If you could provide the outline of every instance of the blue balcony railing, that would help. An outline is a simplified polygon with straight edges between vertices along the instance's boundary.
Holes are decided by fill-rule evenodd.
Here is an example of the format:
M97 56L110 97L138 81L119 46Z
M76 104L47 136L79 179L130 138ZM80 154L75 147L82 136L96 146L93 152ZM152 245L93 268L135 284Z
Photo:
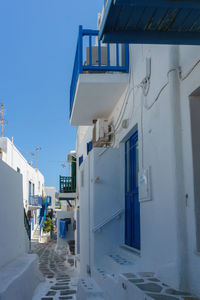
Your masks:
M36 206L41 206L43 201L43 198L40 196L34 195L36 196L29 196L29 205Z
M120 44L102 44L98 37L100 31L96 30L87 30L82 28L82 26L79 26L79 32L76 51L71 83L70 92L70 116L71 116L76 88L77 83L79 74L91 72L94 73L116 72L120 72L129 73L129 48L128 44L125 44L120 47ZM115 59L112 57L115 56ZM86 37L86 39L83 38Z

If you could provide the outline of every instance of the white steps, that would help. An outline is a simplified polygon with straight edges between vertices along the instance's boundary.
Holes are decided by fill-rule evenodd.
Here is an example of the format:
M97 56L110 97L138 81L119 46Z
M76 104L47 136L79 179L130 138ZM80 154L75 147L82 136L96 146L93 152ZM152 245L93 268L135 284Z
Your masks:
M94 280L90 278L86 278L84 279L80 279L78 283L77 296L76 294L77 300L102 300L106 299L104 298L102 290L100 288Z
M0 299L3 300L20 299L27 300L31 300L34 292L34 290L37 286L40 280L41 280L39 272L37 268L38 258L36 254L24 254L2 268L0 270Z

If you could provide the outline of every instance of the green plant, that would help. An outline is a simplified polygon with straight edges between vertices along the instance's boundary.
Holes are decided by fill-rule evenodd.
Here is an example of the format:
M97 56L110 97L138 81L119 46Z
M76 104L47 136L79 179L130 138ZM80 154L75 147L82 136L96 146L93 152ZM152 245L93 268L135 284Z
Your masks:
M45 221L44 222L43 232L47 233L50 232L51 229L53 225L52 219L50 218L49 218Z

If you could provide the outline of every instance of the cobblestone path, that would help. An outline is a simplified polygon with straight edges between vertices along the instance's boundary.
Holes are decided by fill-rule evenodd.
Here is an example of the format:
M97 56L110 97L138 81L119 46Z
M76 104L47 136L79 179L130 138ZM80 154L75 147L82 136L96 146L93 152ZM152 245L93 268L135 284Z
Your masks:
M72 262L72 260L68 255L68 248L63 248L60 250L56 250L56 242L57 241L53 240L47 243L42 244L35 242L32 243L32 251L38 254L39 258L39 269L45 279L37 288L33 297L33 300L64 300L71 299L75 300L76 296L77 282L78 278L76 277L72 267L71 268L69 262Z

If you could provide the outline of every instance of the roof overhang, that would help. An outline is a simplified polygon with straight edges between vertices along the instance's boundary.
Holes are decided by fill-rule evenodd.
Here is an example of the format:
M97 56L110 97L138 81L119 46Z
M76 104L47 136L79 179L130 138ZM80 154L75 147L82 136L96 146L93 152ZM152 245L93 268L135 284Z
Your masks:
M124 43L147 44L168 44L191 45L200 45L200 0L108 0L104 12L99 34L103 42L112 43Z

